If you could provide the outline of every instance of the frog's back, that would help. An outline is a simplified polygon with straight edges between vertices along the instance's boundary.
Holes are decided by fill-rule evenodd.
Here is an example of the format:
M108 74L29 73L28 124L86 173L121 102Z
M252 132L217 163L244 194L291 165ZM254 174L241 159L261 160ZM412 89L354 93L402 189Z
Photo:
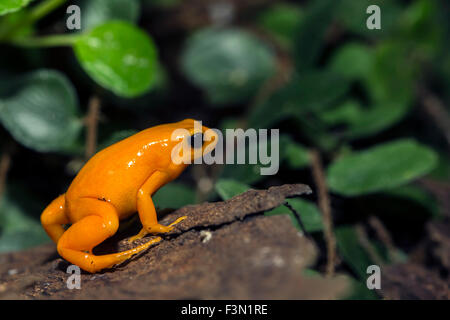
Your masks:
M154 160L157 159L156 154L162 151L160 149L164 141L158 133L157 127L153 127L142 131L106 148L94 155L85 165L76 176L66 193L66 198L69 202L84 197L93 197L104 200L109 201L115 205L117 209L122 211L135 210L135 201L137 192L148 177L154 172L157 165Z

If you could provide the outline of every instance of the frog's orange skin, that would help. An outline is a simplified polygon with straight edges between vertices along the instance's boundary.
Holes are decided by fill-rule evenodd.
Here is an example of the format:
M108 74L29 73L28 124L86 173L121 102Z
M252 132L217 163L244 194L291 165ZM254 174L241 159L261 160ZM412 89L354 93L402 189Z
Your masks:
M184 137L179 137L178 141L171 141L171 135L175 129L187 129L190 135L194 135L194 120L187 119L179 122L157 126L142 131L99 152L88 161L75 178L65 193L54 200L42 213L41 222L46 232L57 245L58 252L63 258L89 272L94 273L124 261L162 239L159 236L133 249L118 253L98 256L92 254L92 249L109 237L115 234L118 229L120 221L137 212L143 227L140 233L130 239L131 241L144 237L147 233L156 234L169 232L173 226L186 217L181 217L167 227L158 223L155 209L151 196L161 187L179 176L188 164L175 164L171 159L172 148ZM218 140L217 136L204 144L202 152L208 146L214 148ZM66 231L63 224L72 224ZM208 128L202 127L204 133Z

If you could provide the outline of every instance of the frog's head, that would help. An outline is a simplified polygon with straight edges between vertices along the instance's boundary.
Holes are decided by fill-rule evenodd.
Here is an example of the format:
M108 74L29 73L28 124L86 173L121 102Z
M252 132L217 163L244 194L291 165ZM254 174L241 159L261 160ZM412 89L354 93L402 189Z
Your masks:
M171 160L176 165L180 165L184 164L187 165L191 163L198 163L194 161L201 158L205 155L213 151L217 144L219 139L219 135L214 130L204 126L202 126L201 122L193 119L186 119L179 122L172 124L173 128L170 139L172 143Z

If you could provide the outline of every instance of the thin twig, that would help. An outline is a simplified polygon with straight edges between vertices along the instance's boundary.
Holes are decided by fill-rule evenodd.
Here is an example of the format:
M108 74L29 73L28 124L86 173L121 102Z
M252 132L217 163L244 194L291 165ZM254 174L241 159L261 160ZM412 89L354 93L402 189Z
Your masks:
M98 123L100 111L101 104L100 103L100 99L96 96L92 96L89 102L88 113L86 119L86 127L87 129L86 140L85 159L87 160L91 158L95 154L97 147L97 135Z
M3 150L5 151L1 154L0 163L0 200L4 192L6 183L7 176L11 163L11 151L9 150Z
M442 101L435 95L430 92L424 88L419 88L420 95L424 109L437 126L442 132L446 140L448 145L450 146L450 117Z
M308 238L312 239L312 237L306 229L304 224L299 213L286 201L284 204L287 208L291 210L291 211L294 215L296 219L299 224L299 225L303 232Z
M323 215L324 223L324 233L327 246L327 276L332 277L334 274L336 262L336 240L333 227L333 221L330 202L329 195L321 159L319 152L315 150L310 151L313 178L318 190L318 205Z
M392 262L396 262L398 259L397 254L398 250L395 246L390 235L390 234L381 221L375 216L370 216L368 222L373 229L374 229L377 236L386 248L388 252L389 257Z
M384 262L380 255L377 252L374 247L370 242L368 238L368 237L367 233L362 224L357 224L356 226L356 230L358 237L359 242L364 249L366 250L370 257L372 261L378 265L380 267L384 265Z

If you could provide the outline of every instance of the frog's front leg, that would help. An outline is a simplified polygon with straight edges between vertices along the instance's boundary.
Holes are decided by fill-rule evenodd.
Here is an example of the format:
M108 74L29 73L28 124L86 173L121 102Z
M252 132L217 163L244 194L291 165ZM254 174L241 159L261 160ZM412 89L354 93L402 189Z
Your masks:
M168 175L159 171L154 172L140 188L137 195L137 208L140 220L143 226L142 230L135 236L129 239L130 242L141 238L150 233L153 234L157 234L170 232L174 228L173 226L186 218L185 216L179 218L168 226L165 226L158 223L157 218L157 214L152 200L150 195L157 191L161 187L170 181Z

